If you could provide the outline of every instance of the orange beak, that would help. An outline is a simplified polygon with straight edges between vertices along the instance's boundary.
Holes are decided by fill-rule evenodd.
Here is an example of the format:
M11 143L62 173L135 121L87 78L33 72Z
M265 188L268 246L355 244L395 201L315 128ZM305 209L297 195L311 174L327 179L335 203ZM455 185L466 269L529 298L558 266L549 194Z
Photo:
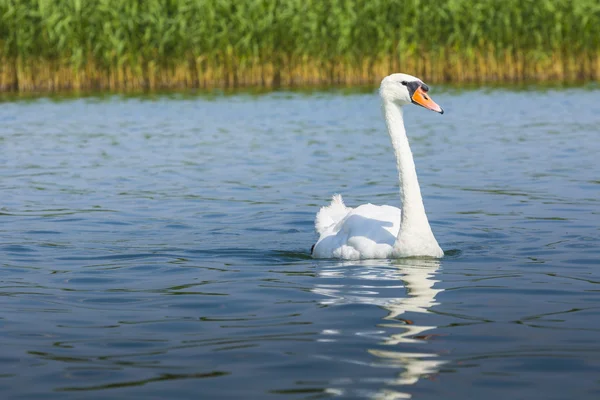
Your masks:
M422 87L419 87L414 93L412 97L412 101L416 104L428 109L442 114L444 113L443 109L430 98L428 94L424 91Z

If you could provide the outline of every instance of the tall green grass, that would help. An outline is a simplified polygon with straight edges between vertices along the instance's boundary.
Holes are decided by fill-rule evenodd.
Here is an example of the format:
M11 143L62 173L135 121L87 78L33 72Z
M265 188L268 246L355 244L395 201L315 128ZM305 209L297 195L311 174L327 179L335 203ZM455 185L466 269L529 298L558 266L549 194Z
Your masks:
M599 80L600 75L600 0L93 0L0 0L0 90L123 89L198 87L277 86L370 83L394 71L408 72L434 82L549 81Z

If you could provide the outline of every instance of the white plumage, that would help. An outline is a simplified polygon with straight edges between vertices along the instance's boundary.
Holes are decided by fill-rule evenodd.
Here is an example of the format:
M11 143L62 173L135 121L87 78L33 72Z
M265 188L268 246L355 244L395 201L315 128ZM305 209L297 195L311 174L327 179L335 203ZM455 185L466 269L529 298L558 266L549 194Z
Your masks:
M313 258L328 258L351 259L386 258L391 254L400 226L401 212L399 208L385 205L379 206L368 203L355 208L345 207L341 195L334 195L330 205L322 208L317 215L315 225L317 232L321 237L313 252Z
M316 231L320 236L312 251L312 256L316 258L333 258L353 260L360 259L392 258L418 256L442 257L443 253L431 230L425 211L412 155L404 127L402 107L412 102L437 112L444 112L427 94L428 88L420 79L404 74L392 74L382 81L380 91L386 123L396 158L401 188L402 213L399 208L385 205L381 206L367 204L354 208L346 207L340 195L334 195L330 205L321 208L316 217L315 224Z

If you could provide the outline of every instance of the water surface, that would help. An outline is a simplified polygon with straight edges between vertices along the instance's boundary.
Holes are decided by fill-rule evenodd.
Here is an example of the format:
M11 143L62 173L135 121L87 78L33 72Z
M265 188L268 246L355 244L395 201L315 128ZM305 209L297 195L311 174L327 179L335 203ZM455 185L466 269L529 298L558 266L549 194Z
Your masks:
M366 202L399 205L397 174L375 93L284 93L204 97L106 98L12 101L0 104L0 342L0 389L6 398L113 398L466 399L555 399L600 397L600 285L600 168L600 91L579 89L431 91L447 112L443 116L412 106L405 113L429 220L446 256L440 260L388 260L353 262L311 259L308 252L315 239L313 215L335 193L341 193L349 206Z

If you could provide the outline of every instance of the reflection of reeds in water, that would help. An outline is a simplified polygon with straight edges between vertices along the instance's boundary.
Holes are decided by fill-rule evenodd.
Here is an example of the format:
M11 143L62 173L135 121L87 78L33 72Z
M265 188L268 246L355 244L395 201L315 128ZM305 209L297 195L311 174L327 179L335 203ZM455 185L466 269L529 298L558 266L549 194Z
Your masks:
M363 0L332 1L280 0L174 0L167 2L157 0L137 1L103 0L95 2L14 0L0 2L0 89L20 91L78 89L136 90L165 88L254 87L279 87L314 85L346 85L374 83L394 71L407 71L433 82L575 81L600 79L600 16L596 0L504 0L500 7L496 0L479 1L475 7L472 0L439 1Z
M339 262L334 269L321 269L320 276L324 278L351 277L365 282L365 288L373 289L368 281L388 281L387 292L391 289L398 292L395 298L359 294L362 285L345 287L340 285L330 286L325 282L312 290L327 297L321 302L325 304L341 304L348 303L373 304L386 309L388 313L377 327L392 328L396 333L382 337L378 344L385 346L367 350L379 359L379 364L403 370L397 378L386 382L389 388L378 393L374 398L381 399L411 398L410 394L400 391L394 390L392 386L414 385L421 377L435 374L444 363L436 353L411 352L411 344L422 344L425 339L424 333L437 327L421 325L401 316L407 313L427 313L431 307L438 305L436 297L443 289L433 288L437 281L435 275L440 265L440 261L436 259L406 259L393 261L392 265L397 268L390 268L390 260L370 260L362 262ZM352 275L348 276L348 269L353 270Z

